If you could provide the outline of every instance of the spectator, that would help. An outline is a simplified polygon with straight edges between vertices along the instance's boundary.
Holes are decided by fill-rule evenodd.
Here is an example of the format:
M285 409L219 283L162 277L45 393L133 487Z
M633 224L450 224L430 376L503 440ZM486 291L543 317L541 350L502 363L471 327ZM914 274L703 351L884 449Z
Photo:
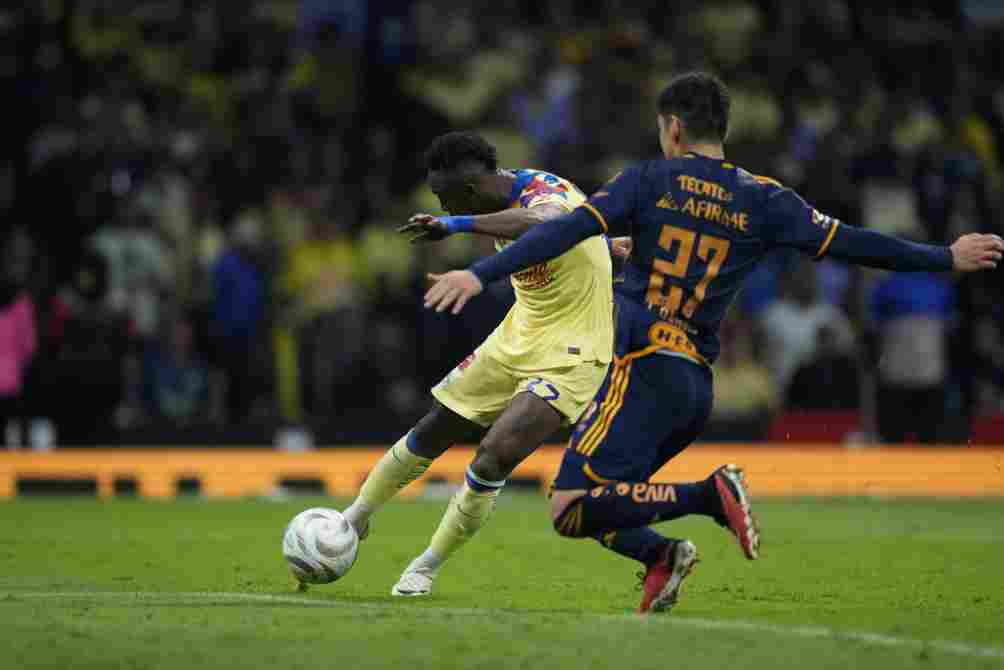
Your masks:
M108 266L108 283L107 306L113 311L125 315L133 325L134 334L142 340L152 339L158 333L162 294L172 283L170 256L166 247L153 229L151 217L133 203L122 218L100 229L91 242L95 250L103 256Z
M147 410L151 416L177 426L186 426L209 416L209 371L194 349L192 325L187 319L172 319L166 326L164 336L159 345L148 350L144 367L147 381Z
M214 298L211 332L214 342L215 358L226 379L226 407L228 420L232 422L244 421L249 417L256 402L264 391L260 365L262 361L258 347L267 335L265 326L266 280L264 269L264 245L262 223L255 214L245 214L233 227L230 244L215 262L212 270Z
M786 290L782 297L764 310L760 318L760 326L766 338L766 360L778 389L785 393L796 370L810 359L815 348L818 330L824 326L830 328L834 334L839 351L849 351L853 344L853 334L848 318L836 307L823 301L819 293L815 265L808 261L800 261L788 280Z
M284 313L284 321L295 333L299 345L300 379L304 404L308 414L328 416L334 412L336 397L346 399L339 405L350 404L360 397L358 390L366 341L365 285L361 282L363 266L357 244L345 235L340 219L319 212L307 238L291 249L282 286L289 298L289 304Z
M53 299L49 309L46 337L46 365L41 373L48 407L54 412L61 444L102 444L114 438L117 411L122 405L127 385L130 326L125 317L107 308L107 267L103 258L94 252L85 252L71 281L65 285Z
M886 442L901 443L912 437L922 443L933 443L939 441L946 416L946 383L948 379L948 337L956 301L955 288L947 278L929 273L888 274L872 288L869 303L878 338L878 371L879 381L877 403L879 436Z
M861 382L857 360L846 351L840 348L837 335L831 327L824 325L817 330L816 345L812 357L795 372L786 394L787 409L802 410L854 410L860 407L860 388Z
M713 369L717 385L710 423L703 439L723 441L728 440L761 440L766 437L772 415L779 405L779 395L769 370L754 359L750 328L746 322L733 322L723 335L723 345L721 354Z
M656 155L650 99L674 70L711 67L726 77L735 98L728 158L745 169L781 178L830 216L891 232L921 229L939 244L970 230L991 231L999 218L1004 112L999 26L968 20L953 3L921 13L910 3L728 1L726 11L685 2L670 17L658 3L490 3L473 8L436 0L390 2L307 0L251 3L244 12L223 12L220 3L143 3L133 8L103 1L26 3L6 13L0 59L12 119L0 163L0 213L27 222L50 264L31 274L29 291L38 310L42 351L33 365L42 380L65 379L75 394L88 387L69 373L115 365L94 399L97 414L138 402L138 370L128 346L159 339L166 304L206 316L194 326L216 379L229 375L231 419L244 420L268 390L274 348L281 416L296 422L302 403L321 415L346 405L333 395L342 384L356 404L387 402L408 423L411 389L433 383L496 323L511 300L511 290L497 285L457 320L419 309L424 272L465 264L480 245L471 235L416 250L392 231L414 211L436 211L439 203L423 184L417 191L431 203L410 200L422 177L421 153L434 135L462 124L490 135L507 167L529 165L562 174L590 193L626 163ZM791 257L777 253L747 281L739 305L766 333L765 359L778 389L800 377L786 395L796 404L850 403L850 395L802 392L803 378L845 371L837 361L854 350L849 322L861 322L863 272L833 261L797 271L814 275L815 298L806 284L785 287ZM986 381L999 385L1000 351L975 351L979 324L1003 290L999 271L957 285L958 323L946 360L951 418L972 415ZM221 225L270 201L270 231L251 234L256 252L243 252L235 234L227 247ZM297 304L273 332L263 248L278 249L286 264L275 280ZM309 229L323 198L338 204L339 238L323 239ZM350 434L373 435L363 411L340 412ZM911 68L925 52L952 44L933 71ZM39 405L74 413L61 388ZM81 414L73 432L82 441L96 420ZM402 342L421 349L421 355L391 361ZM99 250L111 290L100 289L104 272L84 249ZM734 375L746 365L725 360L722 375ZM354 261L338 261L344 245Z
M9 236L3 248L0 284L0 420L7 448L15 448L21 445L24 438L24 417L23 390L26 370L37 349L34 302L24 289L31 263L31 244L20 230Z

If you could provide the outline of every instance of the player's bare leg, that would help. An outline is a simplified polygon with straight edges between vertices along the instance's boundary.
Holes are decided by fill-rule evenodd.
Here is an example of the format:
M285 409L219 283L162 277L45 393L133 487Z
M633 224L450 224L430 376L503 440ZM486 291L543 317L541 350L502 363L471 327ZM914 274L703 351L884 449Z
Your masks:
M429 548L409 565L392 591L393 596L422 596L431 592L432 583L442 563L455 553L486 523L494 509L496 500L508 477L518 465L561 427L562 417L550 404L531 393L524 392L515 396L507 408L484 437L473 460L468 469L465 483L450 502L442 520L431 541Z
M370 517L401 489L422 475L436 458L446 451L452 444L476 441L484 435L486 429L455 413L435 400L432 409L404 436L387 451L368 476L354 502L345 510L344 515L355 527L361 539L367 537Z

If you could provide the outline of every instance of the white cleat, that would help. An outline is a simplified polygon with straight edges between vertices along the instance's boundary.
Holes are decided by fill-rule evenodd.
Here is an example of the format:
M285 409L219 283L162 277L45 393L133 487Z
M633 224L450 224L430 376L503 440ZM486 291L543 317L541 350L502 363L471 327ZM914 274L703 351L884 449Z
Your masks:
M409 567L402 575L397 584L391 589L391 596L408 597L413 597L426 596L431 594L433 581L436 573L432 571L421 569L413 569Z

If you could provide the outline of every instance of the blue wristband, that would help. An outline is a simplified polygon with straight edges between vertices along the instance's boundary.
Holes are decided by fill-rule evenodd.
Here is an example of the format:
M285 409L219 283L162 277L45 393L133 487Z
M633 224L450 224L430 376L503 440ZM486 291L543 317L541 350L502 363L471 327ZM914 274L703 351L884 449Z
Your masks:
M473 232L474 216L464 215L466 216L448 216L440 217L440 220L444 222L450 234Z

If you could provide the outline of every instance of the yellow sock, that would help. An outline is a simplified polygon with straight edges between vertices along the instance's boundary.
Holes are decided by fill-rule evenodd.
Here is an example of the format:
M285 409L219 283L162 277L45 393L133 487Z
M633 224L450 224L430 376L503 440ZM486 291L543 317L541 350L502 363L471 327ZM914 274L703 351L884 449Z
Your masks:
M406 444L410 433L404 436L382 456L363 484L356 499L344 513L346 517L357 529L368 521L369 517L393 497L400 490L424 474L434 459L419 456L410 451Z
M483 491L472 490L466 481L451 500L446 512L432 538L429 549L440 564L458 550L488 521L494 510L501 486Z

